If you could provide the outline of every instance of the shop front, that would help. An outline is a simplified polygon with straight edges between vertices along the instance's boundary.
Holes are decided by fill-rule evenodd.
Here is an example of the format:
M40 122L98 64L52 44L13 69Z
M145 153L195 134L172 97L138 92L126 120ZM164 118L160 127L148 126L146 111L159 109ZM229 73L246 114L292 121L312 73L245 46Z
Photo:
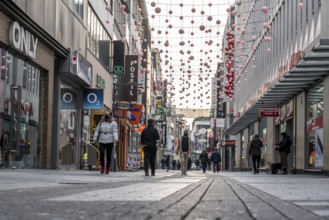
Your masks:
M18 167L24 168L25 167L33 168L41 166L41 137L42 127L41 122L43 109L41 104L43 96L42 92L44 88L45 73L44 70L31 61L27 61L24 57L18 55L13 51L0 47L0 64L1 68L0 87L0 126L2 145L2 162L3 166Z
M134 104L125 101L121 101L114 104L113 108L113 112L115 117L118 121L119 139L119 145L117 150L118 162L118 170L138 169L142 165L143 155L140 148L140 133L138 129L142 124L144 120L144 106L141 104Z
M49 93L48 86L49 79L52 78L52 73L54 66L54 53L42 43L38 34L32 34L32 29L9 17L0 10L0 24L2 30L9 30L0 36L0 133L1 137L0 144L0 166L14 168L46 168L48 165L49 152L47 148L47 110L49 107L48 97Z
M70 51L68 57L60 63L58 84L59 94L59 108L58 112L59 120L59 127L57 135L57 141L58 141L56 154L57 156L57 160L56 167L63 168L77 168L81 167L83 151L84 151L84 138L87 138L82 134L89 132L88 126L84 126L84 121L88 122L88 113L84 113L85 108L84 103L88 98L83 99L83 92L91 86L92 80L92 66L81 54L76 51ZM90 102L97 103L99 100L94 101L95 99L95 95L89 97ZM103 104L101 104L99 108L103 108Z

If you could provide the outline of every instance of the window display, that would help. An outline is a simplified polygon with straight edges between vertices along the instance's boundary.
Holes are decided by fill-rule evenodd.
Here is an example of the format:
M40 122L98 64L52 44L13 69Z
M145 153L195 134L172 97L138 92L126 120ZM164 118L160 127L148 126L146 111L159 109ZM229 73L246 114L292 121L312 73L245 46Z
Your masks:
M322 168L323 164L323 111L324 107L323 100L323 83L321 83L309 90L307 96L307 110L306 119L307 123L306 125L307 133L306 138L307 136L307 167L312 168Z

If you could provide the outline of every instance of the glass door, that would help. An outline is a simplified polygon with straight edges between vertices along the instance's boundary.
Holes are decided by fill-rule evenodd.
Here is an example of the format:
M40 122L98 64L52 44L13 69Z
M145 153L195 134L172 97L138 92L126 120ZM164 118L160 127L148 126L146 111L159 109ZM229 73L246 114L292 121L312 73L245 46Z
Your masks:
M79 141L78 135L80 130L78 124L80 120L78 120L79 116L78 107L78 97L79 93L76 89L63 83L61 85L60 114L59 139L59 166L63 168L75 168L79 166L80 156L79 146L78 139Z

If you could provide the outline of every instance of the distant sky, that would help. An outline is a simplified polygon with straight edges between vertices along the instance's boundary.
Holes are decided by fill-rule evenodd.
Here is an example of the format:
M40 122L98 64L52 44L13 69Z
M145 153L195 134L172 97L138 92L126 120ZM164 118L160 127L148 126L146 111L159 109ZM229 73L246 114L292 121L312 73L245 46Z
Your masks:
M227 19L228 14L225 10L235 1L228 0L147 0L150 27L155 29L151 32L153 44L151 46L162 50L161 56L162 60L162 71L165 79L172 83L168 91L173 93L172 100L174 105L178 108L205 109L209 109L211 100L211 78L214 77L217 67L217 63L221 61L219 57L221 57L222 35ZM200 30L200 25L204 25L205 30ZM157 6L162 11L157 14ZM156 3L153 8L150 3ZM219 26L216 20L221 20ZM194 14L192 11L193 7L195 10Z

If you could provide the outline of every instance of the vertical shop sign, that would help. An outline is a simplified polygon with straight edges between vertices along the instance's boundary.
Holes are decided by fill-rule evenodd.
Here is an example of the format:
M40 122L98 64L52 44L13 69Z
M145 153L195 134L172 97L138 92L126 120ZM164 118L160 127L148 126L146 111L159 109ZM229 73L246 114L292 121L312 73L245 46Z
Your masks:
M226 118L226 102L217 102L217 111L216 118Z
M124 95L124 101L137 101L137 87L138 67L138 55L126 55L125 64L125 71L124 80L127 84L128 82L128 86L125 86Z
M124 73L124 64L125 44L121 41L114 41L114 49L113 54L114 52L113 59L113 74L116 75L123 75Z

